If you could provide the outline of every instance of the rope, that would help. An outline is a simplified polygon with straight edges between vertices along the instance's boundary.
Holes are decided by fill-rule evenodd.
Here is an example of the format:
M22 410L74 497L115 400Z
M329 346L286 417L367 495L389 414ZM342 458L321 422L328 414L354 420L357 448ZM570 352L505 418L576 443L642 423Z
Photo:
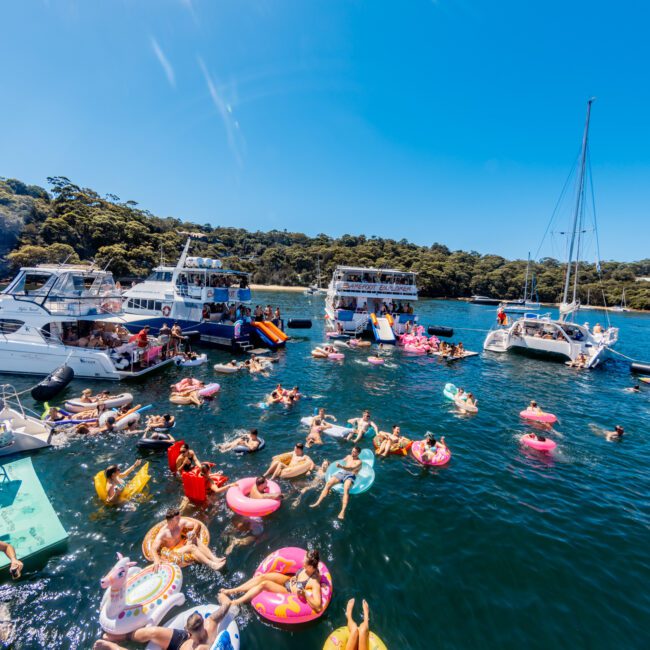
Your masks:
M622 353L617 351L610 347L605 348L610 352L611 352L628 360L632 362L639 363L643 364L644 362L638 359L633 358L626 355Z

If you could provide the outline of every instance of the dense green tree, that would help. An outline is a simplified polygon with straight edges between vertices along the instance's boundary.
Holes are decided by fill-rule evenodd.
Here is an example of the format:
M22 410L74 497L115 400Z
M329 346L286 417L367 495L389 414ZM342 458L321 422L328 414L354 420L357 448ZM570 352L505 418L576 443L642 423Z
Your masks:
M250 272L254 282L305 285L316 281L316 263L319 259L323 279L327 280L337 265L388 267L417 272L420 291L423 296L466 298L476 293L510 299L522 297L526 267L526 260L508 260L496 255L481 255L477 252L454 251L439 243L421 247L404 239L397 241L371 236L345 234L337 239L321 233L314 237L280 230L250 232L243 229L192 224L169 217L158 217L138 207L137 202L121 199L113 194L100 195L91 189L79 187L64 176L48 178L51 191L13 179L0 179L0 226L4 235L0 244L1 271L5 274L19 266L44 262L92 260L111 269L117 278L142 277L163 258L167 264L175 263L189 232L197 235L191 250L193 255L219 257L231 268ZM628 306L650 310L650 282L636 281L641 277L650 277L650 258L632 263L603 262L600 274L594 264L579 264L580 300L586 301L588 291L591 304L619 304L624 288ZM532 265L539 299L544 302L557 302L561 297L564 278L564 265L554 258L544 258Z

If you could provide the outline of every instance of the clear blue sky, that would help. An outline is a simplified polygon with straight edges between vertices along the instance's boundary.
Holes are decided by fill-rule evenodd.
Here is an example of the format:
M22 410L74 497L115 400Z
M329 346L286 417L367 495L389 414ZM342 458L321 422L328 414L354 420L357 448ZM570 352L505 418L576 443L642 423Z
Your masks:
M579 146L587 97L597 95L592 121L592 154L603 259L631 260L650 256L650 82L650 6L645 2L473 0L24 0L2 3L0 174L43 185L48 175L65 175L79 184L136 201L153 212L198 222L266 230L276 228L316 233L377 235L522 258L536 249Z

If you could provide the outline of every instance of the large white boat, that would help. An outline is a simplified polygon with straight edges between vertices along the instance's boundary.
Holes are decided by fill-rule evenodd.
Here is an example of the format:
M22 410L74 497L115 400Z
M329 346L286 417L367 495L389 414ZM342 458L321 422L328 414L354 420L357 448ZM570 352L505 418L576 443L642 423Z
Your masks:
M404 332L407 322L414 324L418 322L412 303L418 300L416 273L389 269L363 268L348 266L338 266L335 270L327 292L325 307L327 329L330 334L360 335L365 332L370 333L376 342L387 343L396 343L396 336Z
M281 330L282 322L255 321L250 313L251 295L249 284L249 274L241 271L223 269L221 261L216 259L188 256L191 238L188 239L175 267L162 265L155 268L147 279L124 292L124 324L130 331L136 331L148 324L154 334L165 324L177 323L185 334L195 333L203 344L233 351L248 351L259 345L273 349L284 346L288 336Z
M129 334L119 323L119 316L122 312L121 297L115 286L112 274L89 265L63 265L24 267L0 295L0 372L25 374L46 375L65 363L73 369L76 377L118 380L145 374L172 361L163 357L163 348L154 339L140 348L136 342L129 341Z
M618 328L613 327L589 329L587 324L580 325L574 321L580 307L577 295L579 264L579 253L581 249L581 236L584 231L585 195L589 127L592 99L588 103L578 174L573 222L565 278L563 296L558 319L551 318L550 314L541 315L528 313L502 327L495 328L486 336L483 349L494 352L518 351L563 358L587 368L592 368L598 365L618 339ZM572 297L569 303L570 292Z

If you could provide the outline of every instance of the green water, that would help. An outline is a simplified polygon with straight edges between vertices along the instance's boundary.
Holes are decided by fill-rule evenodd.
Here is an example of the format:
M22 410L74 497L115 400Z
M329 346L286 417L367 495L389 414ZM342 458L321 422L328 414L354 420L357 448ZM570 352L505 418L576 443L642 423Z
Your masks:
M367 598L372 610L372 627L392 650L440 648L642 648L648 645L650 559L649 457L650 386L639 395L623 392L632 383L627 364L617 361L590 373L571 370L560 363L535 361L514 355L485 354L453 365L392 350L390 368L364 364L367 352L347 352L343 364L311 359L309 351L322 340L322 319L312 331L299 331L268 378L220 374L221 394L202 408L170 406L167 401L169 385L185 374L212 380L211 364L193 369L171 368L129 388L141 403L154 402L157 412L172 410L179 420L174 433L190 442L201 458L213 459L232 479L260 473L273 454L287 450L306 433L299 420L321 404L341 420L358 415L366 406L383 429L399 423L404 434L419 438L426 430L445 435L454 457L446 469L426 470L407 457L376 461L376 481L370 492L352 498L345 523L336 520L341 498L333 494L315 511L307 507L317 496L309 493L296 508L290 506L300 482L283 484L288 500L266 520L253 545L234 550L222 575L197 566L184 570L184 591L190 604L214 601L219 589L246 579L269 552L281 546L316 546L332 572L335 598L319 622L301 629L278 630L244 607L239 618L244 648L320 649L330 631L344 623L343 610L348 597ZM139 455L133 438L69 439L58 435L55 447L32 457L37 472L70 538L67 550L18 583L0 584L0 598L16 621L16 648L90 648L98 634L99 580L113 564L118 549L144 566L140 545L144 534L181 495L180 484L168 474L164 455L150 455L152 480L147 500L115 509L104 508L94 496L92 476L111 462L131 463ZM440 301L420 301L421 322L467 328L455 336L477 352L495 313L491 308ZM517 415L532 397L558 417L556 453L550 457L522 450L517 438L527 430ZM612 314L613 323L621 327L621 352L650 361L650 317L630 314ZM230 537L246 535L246 520L235 518L223 502L197 515L209 524L214 548L221 553ZM239 429L257 426L268 444L263 452L242 458L216 453L216 445ZM257 292L255 301L280 305L285 316L322 316L322 299L291 294ZM263 411L254 406L279 380L317 398L288 409L278 407ZM462 418L441 393L448 381L473 391L479 399L480 414ZM311 453L316 460L340 458L348 446L326 437L324 445ZM617 422L629 432L623 443L606 443L589 425L611 428ZM76 380L64 395L78 394L84 384ZM210 352L211 363L228 358L224 353ZM588 320L604 322L604 314L591 311ZM30 380L5 377L23 388Z

